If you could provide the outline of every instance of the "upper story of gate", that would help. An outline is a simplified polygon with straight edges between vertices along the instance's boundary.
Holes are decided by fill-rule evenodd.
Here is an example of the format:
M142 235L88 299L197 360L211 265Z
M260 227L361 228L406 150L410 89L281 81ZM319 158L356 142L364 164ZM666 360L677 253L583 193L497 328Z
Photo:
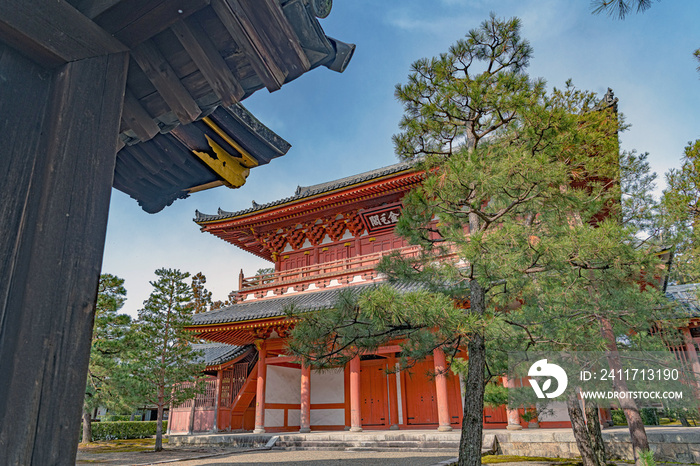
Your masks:
M375 266L384 255L396 249L408 255L417 253L417 247L411 247L393 232L401 211L401 200L406 193L423 179L424 173L416 169L413 164L405 162L340 179L307 187L298 187L293 196L261 205L254 202L251 208L236 212L219 211L215 216L196 212L195 221L202 229L242 249L274 263L274 272L245 278L241 270L237 300L246 300L366 281L376 278Z

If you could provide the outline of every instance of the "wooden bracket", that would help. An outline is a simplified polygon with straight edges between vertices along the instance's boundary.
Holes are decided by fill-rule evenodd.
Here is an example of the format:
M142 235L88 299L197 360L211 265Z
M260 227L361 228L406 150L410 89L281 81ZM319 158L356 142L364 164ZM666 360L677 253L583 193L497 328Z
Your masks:
M192 152L218 175L222 178L225 185L231 188L238 188L244 185L250 172L250 165L254 166L258 163L247 154L241 154L241 157L235 157L228 152L207 135L205 135L208 142L215 155L206 152L194 150Z

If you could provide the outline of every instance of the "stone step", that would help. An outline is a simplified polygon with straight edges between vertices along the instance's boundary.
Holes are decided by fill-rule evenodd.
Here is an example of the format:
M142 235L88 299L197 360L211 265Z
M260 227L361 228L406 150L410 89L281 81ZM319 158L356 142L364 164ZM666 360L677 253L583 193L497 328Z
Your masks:
M378 448L399 449L403 448L424 449L459 449L459 442L451 442L431 443L405 441L401 442L391 441L361 442L315 441L308 441L306 442L296 442L292 443L282 442L278 442L275 446L276 448L291 449L308 449L312 448L323 449L321 448L334 449L363 448Z

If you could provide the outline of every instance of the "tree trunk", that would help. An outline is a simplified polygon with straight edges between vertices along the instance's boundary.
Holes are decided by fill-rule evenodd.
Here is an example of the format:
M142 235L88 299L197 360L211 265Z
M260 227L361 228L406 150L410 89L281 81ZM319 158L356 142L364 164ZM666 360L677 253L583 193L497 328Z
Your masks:
M162 443L162 437L163 431L162 427L164 407L165 403L164 393L165 391L164 387L162 385L158 386L157 399L158 400L157 407L157 417L156 432L155 451L157 452L163 450Z
M82 443L88 443L92 442L91 413L83 406L82 417Z
M595 455L593 451L582 411L579 402L578 397L574 389L567 398L567 404L568 412L572 425L575 440L582 458L583 466L598 466Z
M464 398L464 410L458 466L481 466L481 458L485 380L485 344L483 335L476 331L471 337L468 344L468 369L466 381L466 388ZM483 315L485 308L485 291L475 279L470 282L470 312Z
M163 450L162 443L162 435L163 431L162 426L164 409L163 408L163 404L159 404L157 407L157 419L156 430L155 451L158 452Z
M624 413L627 420L632 444L635 462L638 466L642 466L642 461L639 453L650 449L644 425L636 403L632 398L626 396L619 398L619 403ZM610 321L605 318L600 318L600 321L602 334L606 341L608 349L607 356L609 366L613 373L622 373L622 368L614 332ZM613 378L613 387L615 391L622 393L628 393L628 388L626 382L619 377Z
M196 403L197 396L195 395L192 399L192 405L190 410L189 419L188 431L188 435L192 435L194 432L195 415ZM195 380L194 385L195 392L196 392L197 384L197 380Z
M587 431L593 453L598 466L605 466L607 462L607 457L599 420L599 409L597 403L587 400L585 403L585 412L587 424Z

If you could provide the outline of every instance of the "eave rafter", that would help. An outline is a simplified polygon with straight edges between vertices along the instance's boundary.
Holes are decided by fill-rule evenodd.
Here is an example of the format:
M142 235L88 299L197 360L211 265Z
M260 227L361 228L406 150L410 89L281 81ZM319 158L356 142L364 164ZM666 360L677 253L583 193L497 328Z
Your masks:
M115 170L114 187L132 196L148 212L157 212L177 199L187 197L190 193L223 185L236 188L244 182L246 169L263 164L286 153L289 145L242 110L234 111L235 115L221 115L220 107L237 110L239 102L263 87L273 91L315 67L324 66L342 73L355 47L327 37L317 20L319 12L306 0L249 0L34 0L3 0L0 4L0 41L19 51L44 68L51 69L89 58L128 52L130 59L116 150L120 152ZM170 137L173 130L210 117L218 121L226 134L251 153L255 162L232 172L225 165L237 165L227 162L215 168L219 156L197 160L194 151L203 152L200 146L175 147L163 141L154 142L160 135ZM156 147L155 165L167 165L181 172L177 182L163 183L168 178L162 168L146 167L129 149L134 145L153 143ZM203 149L217 151L212 143Z
M287 336L290 329L296 321L296 319L284 317L260 319L236 323L216 324L201 326L191 326L185 329L186 331L194 334L200 338L211 341L236 345L245 345L252 344L257 340L269 338L274 331L280 336Z
M377 199L378 195L391 200L392 196L405 192L421 180L424 176L422 172L409 172L348 187L279 205L231 219L206 222L200 222L203 231L211 233L227 242L267 260L273 260L275 252L269 249L260 239L261 235L292 225L309 223L325 216L333 216L336 212L347 211L350 206Z

